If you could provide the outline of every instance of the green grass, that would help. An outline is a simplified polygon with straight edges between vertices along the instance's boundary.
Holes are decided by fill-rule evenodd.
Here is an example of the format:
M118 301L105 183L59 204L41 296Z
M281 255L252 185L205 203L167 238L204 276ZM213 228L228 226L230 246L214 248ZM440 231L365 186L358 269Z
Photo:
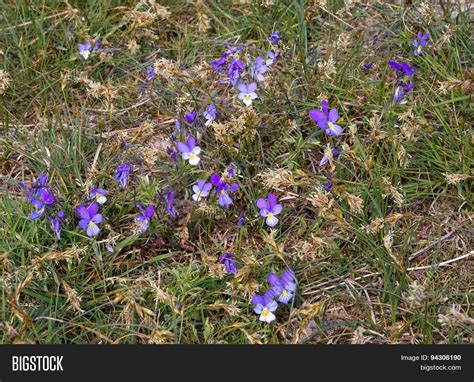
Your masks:
M469 39L469 13L460 2L445 2L428 17L417 0L401 6L380 2L374 5L328 1L325 9L307 1L279 2L270 6L254 3L163 1L171 15L142 24L130 10L147 11L149 2L134 6L124 1L71 1L71 8L61 1L6 2L0 6L0 68L11 78L0 100L0 193L0 326L2 343L337 343L360 342L391 343L464 343L472 341L472 255L441 268L438 263L472 253L473 162L472 103L472 45ZM282 59L269 70L265 85L259 85L259 98L241 131L234 120L245 114L232 88L220 83L207 63L223 54L226 43L239 43L252 58L269 50L267 36L275 29L282 34ZM173 129L177 112L201 110L211 101L217 105L219 125L207 129L200 142L203 152L199 167L173 163L162 147ZM56 240L47 221L29 221L30 208L17 184L30 181L43 171L49 173L49 183L67 217L61 241ZM252 311L251 295L265 291L267 272L280 272L287 266L295 270L299 289L290 306L279 305L276 324L264 325ZM191 200L191 188L196 180L224 170L232 162L239 168L239 188L234 205L224 211L213 199L199 209ZM108 189L108 202L100 209L105 218L98 240L89 239L77 226L74 210L93 185ZM341 138L327 137L307 115L325 97L339 112L345 132ZM404 104L391 104L395 80L389 59L415 64L414 89ZM285 206L279 223L272 232L258 216L255 200L274 191ZM322 200L315 200L327 178L318 165L328 143L344 152L334 163L334 189ZM135 203L155 203L158 214L144 236L133 235ZM78 55L76 43L102 36L106 50L84 62ZM146 86L146 67L162 57L173 61L175 68ZM120 191L113 178L117 164L126 161L135 166L129 187ZM223 252L235 252L239 271L235 278L224 274L218 259ZM430 32L430 43L423 56L413 57L411 41L419 30ZM178 220L167 216L163 194L171 187L176 193ZM111 99L96 97L87 85L88 79L117 91ZM438 320L453 306L461 314L447 324ZM335 71L328 78L320 65L332 56ZM246 209L248 222L243 229L235 225L241 211ZM209 19L209 30L199 30L199 18L203 14ZM359 212L347 202L352 195L363 203ZM437 240L436 244L411 261L409 256ZM455 184L449 183L446 174L468 176ZM105 245L109 238L115 238L115 253L107 252ZM360 64L372 62L374 67L366 73ZM136 52L129 49L131 39L140 45ZM438 240L451 230L455 233L445 240ZM122 138L133 146L121 147Z

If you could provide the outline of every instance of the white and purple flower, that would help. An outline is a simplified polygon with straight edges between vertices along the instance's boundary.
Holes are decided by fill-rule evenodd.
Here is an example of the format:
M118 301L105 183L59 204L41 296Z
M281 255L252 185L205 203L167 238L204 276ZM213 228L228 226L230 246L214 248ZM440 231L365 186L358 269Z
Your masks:
M83 60L87 60L89 57L91 53L91 44L90 42L87 42L83 43L78 43L77 48L78 46L79 54L85 59Z
M252 101L258 97L257 93L254 91L258 88L257 87L256 83L254 82L247 84L240 82L237 87L240 93L239 92L238 98L243 101L246 106L248 107L252 105Z
M338 136L342 134L343 129L340 125L336 124L339 117L337 109L332 109L329 111L328 107L328 103L325 99L322 102L322 110L316 110L314 109L309 111L309 115L312 120L316 122L321 129L325 130L327 135L332 136Z
M99 206L97 203L93 203L88 207L81 205L76 208L76 215L81 219L78 224L81 229L86 229L86 232L89 237L93 237L99 234L100 230L98 224L102 223L103 218L101 214L98 214Z
M268 69L267 65L264 62L264 61L263 57L258 56L255 60L255 64L252 69L254 79L259 82L264 81L264 74Z
M153 205L148 205L145 209L138 203L136 203L136 207L140 210L140 213L135 216L140 228L140 233L144 233L148 228L150 223L150 221L154 214L154 209Z
M267 56L266 65L269 66L274 64L278 58L278 53L274 52L273 50L269 50Z
M278 224L279 220L276 216L281 213L282 209L282 205L277 203L277 197L273 194L268 194L268 199L259 198L257 201L257 206L260 210L259 215L266 218L266 223L269 227L273 227Z
M90 198L94 200L99 204L102 205L107 201L106 192L107 191L101 188L97 188L93 187L90 193Z
M291 269L287 269L283 271L281 277L274 273L270 273L268 276L268 282L272 287L273 291L279 302L286 304L290 301L294 294L296 290L296 282L294 273Z
M216 106L212 103L208 105L203 113L203 115L206 120L205 125L206 127L210 126L217 116L217 113Z
M262 296L258 294L255 294L252 299L252 303L254 306L254 312L260 315L259 320L263 322L269 323L277 319L274 313L278 307L278 303L274 300L275 296L273 290L269 290Z
M414 87L413 83L404 84L401 82L396 86L393 98L393 102L396 103L402 103L403 100L406 94Z
M186 143L181 142L177 142L176 146L177 150L181 153L181 157L185 160L189 161L189 165L196 166L200 160L199 155L201 151L200 147L195 145L195 140L193 137L189 137Z
M201 202L202 198L206 198L209 194L212 188L212 184L208 182L205 181L207 180L200 179L202 180L198 180L197 184L192 187L194 194L192 195L192 199L197 202Z
M226 171L226 173L222 177L218 174L212 174L210 178L211 183L216 186L216 190L218 197L218 204L223 207L226 207L234 203L230 195L231 193L235 193L238 189L238 184L232 181L234 174L234 170L231 168Z
M423 48L425 47L430 36L429 32L424 34L420 31L419 31L416 39L412 41L412 44L415 48L414 52L412 53L416 56L421 55L423 52Z

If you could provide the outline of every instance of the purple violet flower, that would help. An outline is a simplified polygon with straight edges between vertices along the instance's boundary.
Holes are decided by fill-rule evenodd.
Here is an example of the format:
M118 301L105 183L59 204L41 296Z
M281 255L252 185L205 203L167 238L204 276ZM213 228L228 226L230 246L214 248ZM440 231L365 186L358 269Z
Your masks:
M270 227L274 227L279 221L276 215L280 214L282 210L282 205L277 203L277 197L273 194L269 193L268 196L268 200L261 198L257 199L257 206L260 210L259 215L266 218L266 224Z
M268 281L272 288L274 295L278 297L278 301L282 303L286 304L290 301L293 296L296 289L295 277L294 272L290 269L286 269L282 274L281 278L277 274L271 273L268 276Z
M323 185L324 190L330 192L334 185L333 182L329 181L327 183L326 181Z
M324 167L329 161L329 159L327 155L325 153L319 164L320 167ZM333 158L337 158L340 154L340 150L336 148L332 150L332 156Z
M216 119L217 113L216 106L212 103L208 105L203 113L203 115L206 120L205 125L206 127L210 126L215 119Z
M179 160L178 155L177 157L177 152L173 149L169 147L167 149L167 153L169 154L171 158L174 162L178 162Z
M361 65L362 69L366 71L370 71L368 70L372 69L373 65L373 63L368 62L370 63L365 63Z
M246 223L247 222L246 217L246 212L244 211L242 211L239 216L238 220L237 221L237 226L240 228L242 228Z
M56 215L51 221L51 223L52 229L56 236L59 241L61 238L61 223L64 222L65 217L63 211L59 211Z
M168 213L171 217L175 219L177 216L176 212L173 206L174 201L174 197L175 195L173 190L168 190L166 194L166 201L167 205L166 208Z
M90 198L94 200L99 204L101 205L105 203L107 201L106 192L104 189L100 188L97 188L93 187L90 193Z
M33 199L39 198L41 195L42 191L47 191L46 184L46 183L48 179L48 175L44 173L41 173L38 178L33 184L30 189L22 182L19 183L19 187L25 191L27 200L30 203L32 203Z
M416 73L416 70L410 66L410 65L405 62L398 63L397 61L392 60L387 63L394 69L395 69L398 77L405 75L411 76Z
M197 113L195 110L194 112L188 113L186 113L183 119L189 124L192 124L196 118L197 117Z
M233 169L227 171L227 176L224 178L217 174L212 174L210 178L211 183L216 187L216 192L218 196L218 204L223 207L229 206L229 205L233 204L233 201L229 194L234 193L238 190L238 185L236 182L232 182L233 174Z
M227 53L223 53L218 60L211 61L210 64L211 66L219 72L221 72L224 66L226 65L227 61L226 61L229 54L229 52L225 52Z
M126 187L126 186L131 169L130 165L126 163L121 163L118 167L116 171L115 180L119 182L122 189Z
M413 83L409 83L405 85L403 83L399 83L396 88L394 93L393 100L394 103L401 103L406 94L414 87Z
M269 290L262 296L258 294L255 294L252 299L252 303L254 306L254 312L260 315L259 320L263 322L269 323L275 320L276 318L273 312L279 307L276 301L274 301L274 292L271 290Z
M90 42L86 42L84 43L78 43L77 48L78 46L79 52L79 54L86 60L88 59L91 53L91 46Z
M99 206L97 203L93 203L88 207L81 205L76 208L76 215L81 219L78 224L81 229L86 229L86 232L89 237L93 237L99 234L100 230L98 224L102 223L103 218L101 214L98 214Z
M412 45L416 48L413 53L416 56L421 55L423 52L423 48L425 47L430 36L430 34L428 33L423 34L420 30L417 35L417 39L416 39L412 41Z
M208 196L212 188L212 184L208 182L205 181L207 180L200 179L202 180L198 180L197 184L193 185L192 189L194 193L192 196L192 199L197 202L200 202L202 198L204 198Z
M55 201L54 195L45 188L41 188L39 195L31 198L30 202L36 207L36 211L30 213L29 217L31 220L35 220L41 216L42 216L48 206L51 206Z
M316 122L320 128L326 131L327 135L332 136L337 136L341 135L343 130L341 126L336 124L338 117L338 113L337 109L328 110L328 104L326 100L322 100L322 111L313 109L309 111L310 118Z
M264 63L264 58L260 56L255 59L255 64L252 69L253 73L253 78L257 81L261 82L265 79L263 75L268 69L268 68Z
M276 31L272 33L271 34L268 38L269 40L272 45L277 45L280 39L280 37L279 32Z
M266 65L269 66L275 63L278 58L278 53L277 53L272 50L269 50L267 56Z
M146 72L147 75L146 80L148 81L152 81L155 77L156 76L154 67L153 65L149 65L148 67L147 65Z
M140 227L140 231L138 231L142 234L148 229L150 222L150 221L154 214L154 209L153 205L148 205L144 210L141 204L137 203L136 202L136 206L140 211L140 213L135 215L137 221Z
M258 96L255 92L257 86L255 82L254 82L247 84L243 83L239 83L237 87L240 93L239 92L238 98L243 101L246 106L248 107L252 104L252 100L258 98Z
M101 50L102 50L103 44L102 45L102 41L99 37L96 41L92 50L92 52L96 53L97 52Z
M243 62L239 59L233 59L229 67L228 74L232 86L235 86L239 79L240 79L240 75L244 70L244 66Z
M189 165L196 166L200 160L199 155L202 149L198 146L195 146L195 140L193 137L189 137L186 143L181 142L177 142L176 146L177 150L181 153L181 157L185 160L189 161Z
M219 263L224 264L227 272L234 275L237 273L237 267L235 262L233 258L234 258L234 254L232 253L223 253L219 259Z

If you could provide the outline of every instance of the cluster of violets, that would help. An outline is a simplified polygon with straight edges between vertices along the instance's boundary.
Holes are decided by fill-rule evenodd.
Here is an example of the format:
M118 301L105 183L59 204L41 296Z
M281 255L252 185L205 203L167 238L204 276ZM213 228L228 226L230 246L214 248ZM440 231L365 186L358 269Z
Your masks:
M279 32L273 32L269 37L269 41L272 46L267 53L267 58L260 56L257 57L246 64L240 59L240 55L241 49L227 45L227 51L222 54L218 60L211 61L210 65L215 69L218 74L226 73L228 82L239 91L237 98L242 101L247 107L251 106L254 100L258 98L257 87L257 82L262 82L266 79L264 75L272 64L274 64L278 58L278 53L276 48L280 39ZM243 80L247 76L247 80Z
M276 319L274 312L278 309L278 302L284 304L288 304L295 294L296 288L296 281L294 272L290 269L286 269L282 273L281 277L274 273L269 273L267 280L271 287L263 295L255 294L252 299L253 308L255 313L259 315L259 320L263 322L270 323Z
M220 74L226 74L227 78L221 81L229 83L239 91L237 97L249 108L258 97L257 83L265 80L265 74L278 58L279 32L274 32L268 37L271 47L267 53L267 58L259 56L245 64L240 58L242 49L228 45L227 50L217 60L211 61L210 65ZM205 130L217 117L216 105L209 103L201 113L194 111L178 116L171 138L175 142L175 149L169 149L170 157L176 162L181 158L192 166L197 166L200 162L201 149L191 131ZM259 314L259 320L268 323L275 320L275 312L279 303L288 304L296 290L296 279L293 271L287 268L280 276L273 273L268 274L268 282L271 287L262 295L257 294L253 296L252 301L255 313ZM27 200L35 209L29 216L32 221L44 217L48 220L58 240L61 238L61 225L65 220L64 212L55 208L56 200L47 184L48 176L42 173L34 184L29 188L20 182L20 187L25 190ZM236 170L232 164L221 174L213 173L208 180L200 179L192 187L192 200L198 203L209 197L214 189L218 205L227 207L233 204L233 196L238 190L239 186L235 180ZM102 188L93 188L83 204L75 207L79 228L86 230L87 236L94 237L99 234L103 216L99 211L99 206L107 202L107 191ZM309 117L330 137L340 137L344 129L338 124L339 114L336 108L329 110L328 100L322 100L321 110L309 110ZM417 71L406 63L392 60L388 63L397 73L397 82L393 102L399 104L414 85L408 79ZM267 226L274 227L280 222L277 217L283 209L276 196L270 193L266 199L260 197L256 203L260 217L264 218ZM146 232L155 213L155 207L149 204L144 207L136 202L137 213L135 217L139 234ZM77 45L81 57L86 61L92 54L103 50L101 39L97 39L93 44L89 41ZM122 189L126 188L132 167L127 163L121 163L116 170L115 179ZM238 272L234 254L227 252L221 255L219 262L225 265L226 271L233 276ZM422 54L429 38L429 34L420 32L412 43L415 48L413 53L416 57ZM165 192L167 213L175 219L178 215L174 207L174 192L170 189ZM146 68L146 81L153 81L156 75L153 65ZM246 224L246 212L242 210L237 223L240 228ZM321 168L327 165L330 158L325 154L319 164ZM337 158L340 154L340 150L336 148L331 150L332 157ZM323 187L328 191L333 187L332 182L326 182ZM363 70L370 70L372 64L366 63Z
M387 63L396 71L397 81L392 101L395 103L401 103L410 90L413 89L414 85L411 81L411 78L417 71L406 62L399 62L392 60ZM412 45L416 48L412 53L416 56L423 54L423 49L426 45L430 35L427 33L418 32L416 39L412 41Z
M323 100L321 106L321 110L313 109L309 111L309 117L317 124L319 128L325 131L328 136L338 137L342 135L343 129L337 122L339 118L338 110L334 108L330 110L327 100ZM388 64L396 71L397 81L393 99L393 103L400 103L408 92L414 87L413 83L406 79L415 75L416 70L404 61L399 63L392 59ZM413 40L412 44L417 49L412 53L416 56L423 54L423 49L426 45L430 35L427 33L418 32L417 39ZM325 153L319 164L321 168L325 167L329 161L328 157ZM326 191L330 191L334 184L330 181L326 181L323 186ZM340 150L336 148L331 150L332 157L337 158L340 154ZM365 63L361 66L366 71L372 68L372 63ZM330 173L326 176L330 179L334 176Z
M31 220L36 220L40 218L44 218L48 220L54 233L59 241L61 237L61 224L64 220L65 216L63 210L57 210L55 205L56 203L56 199L53 193L47 185L48 175L44 173L41 173L36 181L31 187L27 187L22 181L19 185L20 188L25 191L27 201L36 209L28 215Z
M339 118L338 110L334 108L329 111L329 105L327 100L323 100L321 106L321 110L313 109L309 111L309 116L312 120L316 122L318 126L321 130L325 131L328 136L337 137L341 135L343 131L342 127L336 123ZM329 157L325 153L319 164L320 167L323 168L329 163ZM328 181L324 183L323 187L326 191L330 191L334 185L332 181ZM337 158L340 154L340 150L336 148L331 150L332 156L333 158ZM329 173L325 176L329 179L333 178L333 173Z

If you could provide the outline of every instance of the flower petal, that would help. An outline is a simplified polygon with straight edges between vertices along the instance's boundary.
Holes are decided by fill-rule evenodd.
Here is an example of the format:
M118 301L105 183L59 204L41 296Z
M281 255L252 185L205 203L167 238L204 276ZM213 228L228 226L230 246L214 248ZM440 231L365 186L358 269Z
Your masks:
M335 122L338 120L338 113L337 109L332 109L329 111L329 115L328 119L329 121L334 123Z
M88 219L83 219L79 221L78 226L82 229L83 229L87 228L90 220L87 218Z
M99 227L94 223L93 222L89 224L88 224L86 232L89 237L93 237L97 235L100 231Z
M89 217L92 217L97 214L97 213L99 209L99 205L97 203L93 203L87 208L89 215Z
M340 125L334 124L332 124L331 128L327 130L326 131L329 136L338 136L342 134L343 129Z
M255 91L257 88L257 84L254 82L253 82L247 85L247 92L250 93L255 92Z
M277 217L273 216L271 217L267 216L266 220L266 224L270 227L273 227L278 224L279 221Z
M90 218L89 213L86 207L82 205L81 205L77 207L76 208L76 214L79 218L84 219L85 219L89 220Z
M281 204L277 204L273 207L272 212L272 214L275 215L277 215L281 213L282 209L282 205Z
M189 152L190 151L188 147L185 143L181 142L177 142L176 146L177 150L181 153Z
M255 294L251 300L252 304L257 305L264 305L265 303L263 298L264 297L258 294Z
M310 118L317 123L320 128L323 129L327 129L328 127L327 122L327 118L325 114L322 111L318 110L310 110L309 113Z
M270 193L269 195L268 193L268 198L269 210L271 211L277 202L277 198L274 194Z
M217 174L212 174L210 178L211 183L215 186L218 186L220 182L221 178L221 176Z
M322 103L322 111L326 116L326 118L329 114L328 104L327 100L323 100Z
M103 218L102 214L97 214L92 217L91 221L97 224L100 224L102 222Z
M269 273L268 276L268 283L273 286L279 286L280 284L280 279L278 275L274 273Z
M189 164L195 166L200 162L200 157L196 156L198 155L194 155L191 157L189 157Z
M189 151L192 151L195 146L195 138L191 136L188 139L187 144Z
M268 211L269 207L268 202L264 199L263 198L259 198L256 204L259 209L267 209Z

